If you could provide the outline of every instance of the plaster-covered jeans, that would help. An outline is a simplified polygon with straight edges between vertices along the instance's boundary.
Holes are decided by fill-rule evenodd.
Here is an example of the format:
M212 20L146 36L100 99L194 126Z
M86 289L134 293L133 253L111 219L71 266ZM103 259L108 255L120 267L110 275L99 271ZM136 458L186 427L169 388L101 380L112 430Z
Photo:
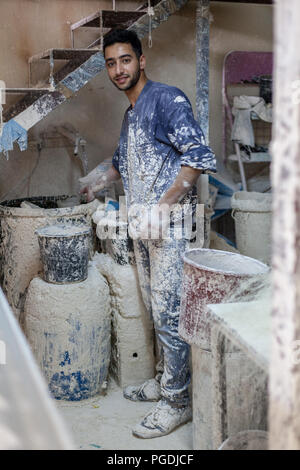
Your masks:
M188 247L188 241L184 239L174 240L134 240L134 248L140 285L144 303L153 320L161 359L157 367L158 378L161 374L161 395L176 405L187 404L189 401L188 386L190 382L189 359L189 345L178 336L178 326L180 310L181 287L183 264L181 256ZM159 370L163 363L163 370Z

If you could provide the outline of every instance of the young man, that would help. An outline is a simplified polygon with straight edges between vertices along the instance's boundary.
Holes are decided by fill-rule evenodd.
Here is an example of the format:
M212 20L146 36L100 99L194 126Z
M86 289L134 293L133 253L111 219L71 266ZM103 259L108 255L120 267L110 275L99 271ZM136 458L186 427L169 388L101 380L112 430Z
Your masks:
M163 231L169 221L169 213L174 204L189 205L195 195L195 183L202 170L215 170L215 158L210 148L205 145L203 134L193 115L191 105L184 93L177 88L148 80L145 73L146 60L142 52L141 44L135 33L125 30L115 30L104 38L104 52L108 76L114 85L128 96L130 105L125 113L118 147L114 155L111 168L104 174L95 169L86 177L81 179L81 184L85 185L81 191L87 194L88 200L92 200L95 192L121 177L123 182L129 214L129 228L134 240L134 248L140 285L144 302L153 320L160 351L160 359L156 377L139 386L126 388L123 393L126 398L136 401L158 401L158 403L133 430L133 434L142 438L150 438L164 435L191 419L192 414L188 390L190 381L189 362L189 346L178 336L178 325L180 309L181 281L183 265L181 255L188 247L188 237L177 238L174 233L174 226L178 212L171 213L171 226L167 237L162 237Z

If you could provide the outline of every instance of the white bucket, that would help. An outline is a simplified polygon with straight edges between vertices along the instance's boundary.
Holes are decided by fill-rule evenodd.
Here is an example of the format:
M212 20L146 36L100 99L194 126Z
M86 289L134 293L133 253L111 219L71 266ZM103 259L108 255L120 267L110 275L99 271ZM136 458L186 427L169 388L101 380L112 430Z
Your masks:
M270 265L271 261L271 248L272 204L272 194L268 193L264 193L240 191L233 194L231 201L233 211L232 216L235 221L236 240L238 251L242 254L259 260Z

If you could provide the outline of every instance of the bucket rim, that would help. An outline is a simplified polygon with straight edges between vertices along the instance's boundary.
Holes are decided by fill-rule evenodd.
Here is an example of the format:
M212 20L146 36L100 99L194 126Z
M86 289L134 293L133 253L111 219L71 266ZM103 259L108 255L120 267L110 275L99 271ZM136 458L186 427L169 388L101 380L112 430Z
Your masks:
M86 215L91 213L96 210L100 203L98 199L94 199L94 200L90 202L85 204L81 204L74 206L59 208L52 208L48 209L42 208L25 208L9 206L5 206L0 203L0 218L10 217L27 218L54 218L68 216Z
M272 213L273 193L263 193L256 191L236 191L231 198L231 206L234 211L238 211L248 213ZM255 206L250 204L250 202L255 203Z
M228 275L236 277L250 277L267 274L271 271L271 268L266 264L254 258L249 257L238 253L228 252L223 250L219 250L206 248L193 248L188 250L181 255L184 262L185 263L199 269L209 272L220 273L218 274ZM197 252L213 252L218 254L223 253L231 256L232 257L236 257L236 256L244 258L245 260L249 260L253 262L259 266L264 269L262 271L255 274L237 273L232 271L226 270L227 271L214 268L203 266L205 265L200 265L195 262L187 257L188 254L192 252Z
M78 225L66 224L64 225L60 224L57 224L53 225L49 225L37 228L35 231L35 234L42 238L71 238L75 236L89 235L91 233L91 229L92 228L87 225ZM64 233L59 233L60 228L61 229L65 229L68 228L74 228L74 233L68 233L70 234ZM44 233L48 229L54 227L58 228L57 229L57 233Z

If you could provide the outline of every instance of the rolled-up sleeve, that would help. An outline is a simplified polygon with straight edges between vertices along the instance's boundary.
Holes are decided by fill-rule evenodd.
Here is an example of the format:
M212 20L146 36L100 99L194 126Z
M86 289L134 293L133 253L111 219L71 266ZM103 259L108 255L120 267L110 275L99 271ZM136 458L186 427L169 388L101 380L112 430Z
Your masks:
M119 172L119 146L118 146L114 153L112 160L112 164L117 171Z
M181 154L181 166L188 166L197 169L216 171L216 160L213 151L205 143L205 139L202 131L198 123L194 118L192 107L187 97L179 89L177 93L172 94L171 99L168 97L163 106L164 112L163 122L162 124L165 129L167 135L170 142Z

